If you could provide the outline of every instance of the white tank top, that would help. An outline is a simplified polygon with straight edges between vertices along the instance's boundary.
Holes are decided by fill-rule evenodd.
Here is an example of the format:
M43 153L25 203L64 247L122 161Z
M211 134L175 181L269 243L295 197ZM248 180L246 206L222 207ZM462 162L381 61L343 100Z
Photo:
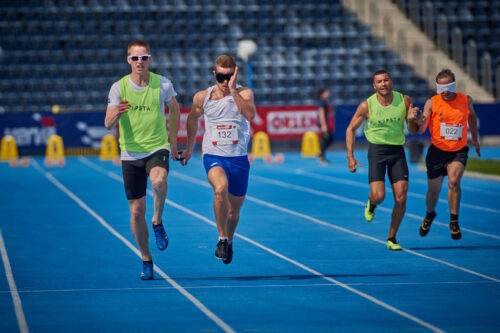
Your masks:
M203 105L205 125L205 131L203 139L202 148L204 154L210 154L220 156L243 156L247 155L247 148L250 137L250 124L239 111L231 94L219 100L209 100L214 86L207 89L208 91Z

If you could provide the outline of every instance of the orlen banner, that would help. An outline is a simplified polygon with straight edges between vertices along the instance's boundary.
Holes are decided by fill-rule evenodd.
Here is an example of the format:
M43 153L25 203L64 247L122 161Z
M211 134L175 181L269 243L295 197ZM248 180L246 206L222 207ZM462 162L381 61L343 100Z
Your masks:
M290 139L301 139L303 134L308 131L320 132L317 123L317 112L315 106L268 106L264 107L257 107L257 115L251 123L252 135L259 131L263 131L267 133L271 140ZM187 131L186 127L188 114L191 108L182 107L181 110L180 123L178 135L178 142L182 143L187 141ZM201 141L204 133L204 118L202 115L199 119L197 135L197 141ZM167 114L167 128L169 124L169 119Z
M257 107L257 116L251 123L253 133L259 131L263 131L267 133L271 140L280 139L300 139L305 132L310 131L319 132L317 116L317 112L315 106L270 106L268 107Z

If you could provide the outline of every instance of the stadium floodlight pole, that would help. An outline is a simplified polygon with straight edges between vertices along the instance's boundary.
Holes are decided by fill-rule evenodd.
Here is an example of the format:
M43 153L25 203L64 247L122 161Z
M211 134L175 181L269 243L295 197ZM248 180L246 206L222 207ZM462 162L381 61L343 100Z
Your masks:
M253 89L253 67L252 63L249 58L257 49L257 44L252 40L240 40L238 43L237 56L246 62L247 68L248 88Z

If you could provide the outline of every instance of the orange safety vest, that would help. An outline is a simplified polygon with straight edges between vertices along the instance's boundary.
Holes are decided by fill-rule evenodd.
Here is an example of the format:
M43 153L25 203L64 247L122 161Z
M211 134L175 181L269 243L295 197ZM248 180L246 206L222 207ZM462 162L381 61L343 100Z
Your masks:
M431 141L433 145L442 150L447 151L458 151L467 145L467 123L470 111L468 105L468 96L461 93L456 93L456 98L451 101L444 100L440 94L436 95L432 97L432 110L429 125L429 129L431 136Z

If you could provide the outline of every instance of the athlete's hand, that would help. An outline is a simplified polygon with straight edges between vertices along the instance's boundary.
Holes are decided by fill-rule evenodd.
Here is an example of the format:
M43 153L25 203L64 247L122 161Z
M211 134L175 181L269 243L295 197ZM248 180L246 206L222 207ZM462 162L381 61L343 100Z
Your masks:
M180 162L182 166L186 166L191 157L192 153L186 149L187 150L182 151L181 155L181 159Z
M349 171L353 173L356 172L356 166L361 167L363 166L352 156L348 156L348 163Z
M230 91L235 90L236 90L236 86L238 71L238 67L235 67L235 69L234 73L231 77L228 83L228 87Z
M413 120L417 120L418 118L418 112L421 110L417 107L413 107L413 103L412 105L411 103L408 112L407 118L409 121Z
M173 161L178 161L178 149L176 144L171 144L171 157Z
M427 118L422 112L421 114L417 121L419 126L421 126L425 124L427 120Z
M128 112L131 106L128 102L127 100L121 100L118 107L118 113L121 114Z
M475 148L477 154L480 158L480 146L478 141L476 140L472 140L472 144Z

